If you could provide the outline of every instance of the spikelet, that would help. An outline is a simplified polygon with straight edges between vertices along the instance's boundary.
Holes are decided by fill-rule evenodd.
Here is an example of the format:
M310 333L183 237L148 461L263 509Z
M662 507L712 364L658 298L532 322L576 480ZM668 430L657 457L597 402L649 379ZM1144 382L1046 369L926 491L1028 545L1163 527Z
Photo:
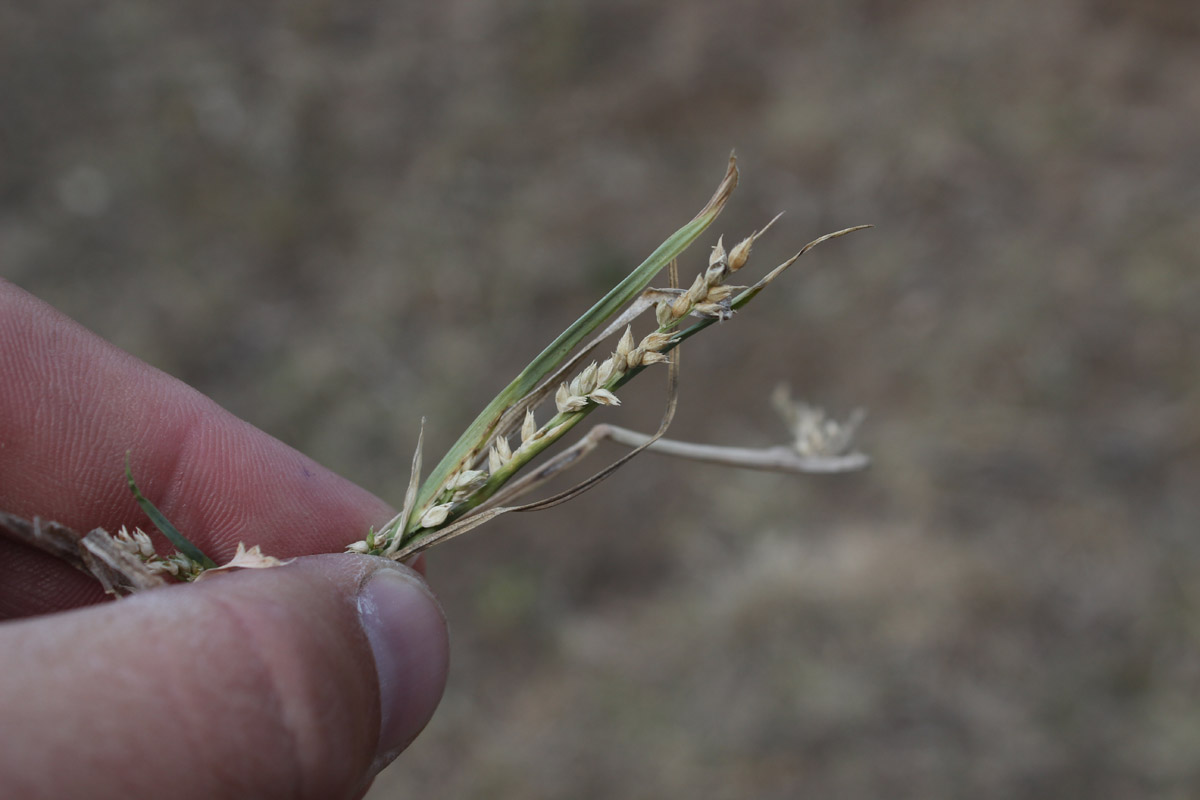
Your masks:
M616 406L620 406L620 400L611 391L601 388L593 391L587 398L601 405Z
M555 396L555 402L557 410L563 414L571 413L583 409L587 404L586 398L573 393L567 383L562 383Z
M618 343L615 354L623 359L626 359L635 346L631 326L627 326L621 338Z
M733 313L728 303L718 302L704 302L696 305L694 310L698 315L724 320L729 319Z
M506 436L498 436L495 441L495 447L502 461L506 464L512 457L512 451Z
M716 287L726 276L730 270L723 244L723 239L719 238L717 243L713 248L710 256L709 265L704 275L704 282L709 287Z
M538 437L538 427L532 409L527 409L525 415L521 429L521 442L524 444L531 442Z
M467 489L478 485L487 478L487 473L481 470L463 470L457 477L453 483L453 488L458 489Z
M133 555L143 559L154 557L156 553L149 537L146 533L136 528L132 531L123 526L112 539L119 545Z
M597 377L597 384L602 387L608 384L612 377L620 373L619 366L624 366L624 359L619 357L614 352L613 356L602 362L598 370Z
M660 327L664 327L672 323L677 318L673 315L672 308L672 303L664 300L656 304L655 313L657 322Z
M718 237L718 242L712 248L709 261L709 266L712 267L726 262L726 252L723 246L723 235Z
M744 239L736 245L731 252L729 260L729 270L736 271L742 268L748 260L755 237L753 235Z
M452 503L445 503L430 507L420 518L420 526L424 528L433 528L438 526L445 522L453 505Z
M731 298L735 291L734 287L727 285L718 285L710 288L706 298L706 302L715 303Z
M735 272L741 269L747 263L754 242L769 230L782 215L781 212L761 229L737 244L729 254L728 263L730 271Z
M582 371L581 374L571 381L569 389L571 395L578 396L585 396L595 389L597 384L597 378L598 366L596 362L592 362L589 366Z
M671 340L671 334L654 331L644 337L639 346L648 351L658 351L664 348Z
M447 486L450 493L448 500L452 502L464 499L472 494L480 487L488 481L489 471L468 469L461 472L448 481Z

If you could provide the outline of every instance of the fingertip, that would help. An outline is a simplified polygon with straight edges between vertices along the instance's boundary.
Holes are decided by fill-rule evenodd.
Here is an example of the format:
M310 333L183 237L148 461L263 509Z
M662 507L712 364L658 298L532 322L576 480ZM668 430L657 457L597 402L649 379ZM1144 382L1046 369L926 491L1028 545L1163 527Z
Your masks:
M287 797L351 797L419 733L435 710L445 683L448 638L440 608L422 579L409 568L367 556L327 555L301 558L284 567L235 571L196 584L149 591L124 601L0 626L0 695L5 697L5 724L23 734L0 751L0 795L37 775L42 796L149 796L168 785L176 798L224 796ZM63 752L71 752L70 770L56 768ZM188 780L178 783L179 764L188 764Z
M448 666L448 638L444 614L440 605L423 579L413 569L396 565L377 569L364 584L358 595L357 605L360 621L370 643L379 684L380 702L380 734L373 771L377 771L387 764L415 738L430 720L444 690Z

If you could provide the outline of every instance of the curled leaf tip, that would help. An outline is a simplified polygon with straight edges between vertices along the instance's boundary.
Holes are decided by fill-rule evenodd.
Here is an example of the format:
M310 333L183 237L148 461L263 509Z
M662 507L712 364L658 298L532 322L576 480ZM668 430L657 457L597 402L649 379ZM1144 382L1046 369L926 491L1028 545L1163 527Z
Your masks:
M217 567L216 563L188 539L184 537L156 506L144 496L136 484L132 474L131 463L131 451L126 451L125 472L127 481L135 500L157 528L176 548L179 552L196 562L206 569Z

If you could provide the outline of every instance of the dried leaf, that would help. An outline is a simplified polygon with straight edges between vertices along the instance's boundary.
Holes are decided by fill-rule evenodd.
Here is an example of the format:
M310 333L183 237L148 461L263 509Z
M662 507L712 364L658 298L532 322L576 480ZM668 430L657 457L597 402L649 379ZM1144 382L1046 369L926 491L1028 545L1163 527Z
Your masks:
M216 573L244 569L262 569L283 566L289 563L294 559L283 560L263 554L258 544L248 549L239 541L234 557L224 565L206 570L197 577L196 581L203 580Z
M47 553L96 578L108 593L118 596L163 585L167 582L126 550L116 545L110 535L102 529L96 529L85 535L57 522L42 520L36 517L31 521L0 510L0 534Z

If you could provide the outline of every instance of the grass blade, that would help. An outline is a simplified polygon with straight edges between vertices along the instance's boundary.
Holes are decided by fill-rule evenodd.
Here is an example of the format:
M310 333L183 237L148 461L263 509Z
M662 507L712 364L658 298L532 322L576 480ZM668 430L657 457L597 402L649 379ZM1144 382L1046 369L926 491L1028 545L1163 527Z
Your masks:
M698 238L721 211L737 183L736 159L731 155L725 176L707 204L694 218L665 241L640 265L549 345L502 391L493 399L448 451L423 484L417 498L417 509L424 508L441 488L449 476L482 452L505 411L533 390L593 331L639 295L656 275Z
M175 546L178 551L206 569L214 568L218 565L178 531L168 519L141 492L137 486L132 475L129 453L127 451L125 469L127 481L136 501L160 532Z
M399 548L402 537L415 506L420 478L425 418L422 418L420 430L411 466L410 481L405 496L401 512L381 529L381 533L392 538L392 542L382 555L388 556L393 555Z

